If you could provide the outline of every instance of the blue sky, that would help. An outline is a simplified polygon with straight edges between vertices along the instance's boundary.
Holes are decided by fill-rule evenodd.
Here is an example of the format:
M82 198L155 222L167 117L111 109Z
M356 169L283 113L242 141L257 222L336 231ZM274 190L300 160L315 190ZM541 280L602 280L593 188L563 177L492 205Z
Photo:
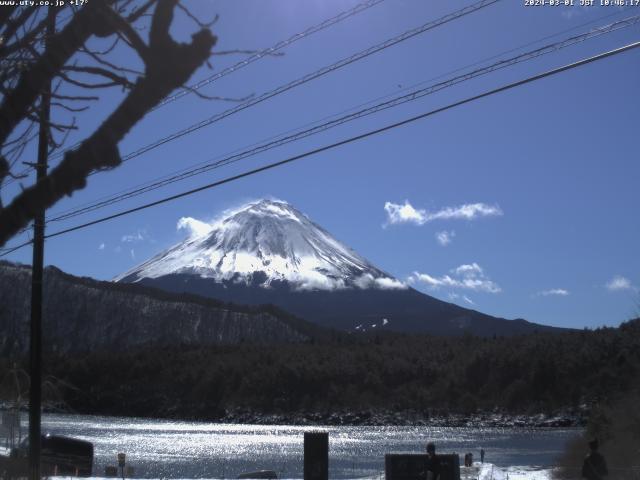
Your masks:
M296 163L46 242L46 261L70 273L108 280L186 236L175 225L184 216L207 220L246 201L269 196L288 201L377 266L433 296L494 315L576 328L616 325L638 314L640 294L640 224L637 212L638 151L640 52L636 50L469 104L371 138L314 156ZM86 189L52 207L49 216L135 185L199 163L384 96L391 95L485 59L560 32L565 33L527 47L531 48L639 13L640 7L525 7L522 1L506 0L411 39L140 156L113 171L92 176ZM280 57L265 58L204 88L203 93L226 97L258 95L375 44L473 3L469 1L386 1L288 47ZM49 224L49 233L327 144L640 39L637 25L456 86L399 107L357 121L72 220ZM214 51L266 48L359 3L355 1L254 1L222 2L187 2L203 20L221 15L213 31L220 38ZM149 114L119 146L124 154L235 105L227 102L201 100L191 95ZM70 144L83 138L123 95L115 89L79 119L82 129L70 137ZM186 40L197 29L186 17L178 16L172 33ZM213 73L242 59L242 55L212 56ZM7 257L30 264L28 248ZM134 64L138 61L126 50L118 50L118 60ZM213 74L204 67L193 76L196 81ZM2 191L5 202L15 192L16 184Z

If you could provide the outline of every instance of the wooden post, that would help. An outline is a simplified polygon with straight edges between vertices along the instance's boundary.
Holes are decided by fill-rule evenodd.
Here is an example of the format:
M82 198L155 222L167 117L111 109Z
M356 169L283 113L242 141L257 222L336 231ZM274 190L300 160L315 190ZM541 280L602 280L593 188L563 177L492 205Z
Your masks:
M304 480L328 480L328 432L304 432Z

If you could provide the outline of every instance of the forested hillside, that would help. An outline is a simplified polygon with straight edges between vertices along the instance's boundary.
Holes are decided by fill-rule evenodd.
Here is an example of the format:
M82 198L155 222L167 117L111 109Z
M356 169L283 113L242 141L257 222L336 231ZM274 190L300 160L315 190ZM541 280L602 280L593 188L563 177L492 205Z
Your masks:
M122 284L77 277L65 273L54 267L47 267L44 273L43 324L44 350L69 354L99 350L118 351L129 351L133 349L188 345L197 346L246 342L271 344L284 342L293 343L323 335L319 328L272 306L248 306L236 305L186 294L171 293L138 285ZM29 343L29 312L31 271L28 266L0 262L0 356L11 358L26 353Z
M261 414L341 411L369 413L382 410L417 412L421 415L486 411L521 413L553 412L568 408L589 407L630 389L640 379L640 320L634 320L615 328L510 337L482 338L467 336L452 338L390 334L361 337L337 335L332 339L310 340L305 343L272 346L249 344L200 348L140 349L117 354L96 352L87 355L49 357L46 362L48 373L77 387L63 393L68 407L80 412L126 415L162 416L207 419L222 419L240 410Z

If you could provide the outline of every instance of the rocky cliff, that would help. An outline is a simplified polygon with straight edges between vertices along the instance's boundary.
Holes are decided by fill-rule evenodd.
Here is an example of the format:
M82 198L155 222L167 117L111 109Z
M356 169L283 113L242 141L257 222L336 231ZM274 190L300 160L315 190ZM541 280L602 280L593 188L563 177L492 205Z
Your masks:
M46 267L44 277L43 341L44 349L61 353L79 351L108 350L118 351L134 347L173 345L210 345L217 344L299 342L309 338L315 328L272 307L243 307L188 295L173 294L138 285L116 284L71 276L54 267ZM0 265L0 354L9 355L27 351L29 339L30 295L30 267L3 262Z

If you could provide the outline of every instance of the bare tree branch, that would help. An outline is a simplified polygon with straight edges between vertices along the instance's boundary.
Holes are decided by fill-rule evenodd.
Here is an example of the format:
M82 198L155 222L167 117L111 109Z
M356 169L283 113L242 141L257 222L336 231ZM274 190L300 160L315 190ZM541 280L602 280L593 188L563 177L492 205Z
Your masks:
M116 36L113 42L106 50L102 51L93 51L91 52L99 56L103 56L108 54L112 52L120 41L120 37ZM82 47L81 50L85 49L87 47Z
M102 58L103 54L102 52L95 52L85 48L82 48L80 51L90 57L98 63L114 70L125 73L130 73L139 76L143 75L143 72L125 67L116 65L111 62L107 61L106 59Z
M49 121L45 123L45 126L60 132L63 132L70 129L77 129L77 126L73 124L61 124L63 123ZM43 123L37 116L33 115L28 115L27 118L31 119L35 123Z
M65 196L85 187L87 176L94 171L114 168L122 163L117 145L137 122L166 96L181 85L185 84L197 68L204 64L210 55L216 39L209 30L203 29L193 35L191 43L183 44L174 41L169 33L177 0L159 0L153 16L148 46L144 57L145 65L145 76L138 79L134 87L115 110L94 133L82 142L78 148L67 152L59 165L40 181L15 197L10 204L0 211L0 246L29 223L40 209L49 207ZM89 5L100 5L99 0L93 0L76 15L86 14ZM11 123L0 123L0 140L4 131ZM92 33L81 30L84 39ZM113 10L108 11L110 17L117 16ZM65 62L57 64L57 71L62 68ZM81 47L75 40L76 50Z
M125 1L121 1L121 3L116 3L115 5L115 9L118 14L123 15L126 11L129 6L133 3L133 0L123 0Z
M148 50L149 48L135 30L132 25L111 10L107 14L106 21L113 27L115 31L124 36L124 38L132 48L134 48L143 61L147 63Z
M209 28L213 26L219 19L219 15L216 14L212 20L208 22L203 22L191 13L191 11L180 3L176 4L196 25L201 28Z
M21 38L17 40L13 43L5 46L0 45L0 57L4 57L12 54L32 43L37 37L40 33L44 32L47 23L47 19L43 19L35 28L31 29Z
M73 79L70 77L61 73L59 74L64 80L66 82L81 88L90 89L101 89L113 87L122 86L121 83L112 81L108 82L98 83L88 83Z
M49 141L50 149L48 153L50 154L54 152L65 144L71 131L72 130L68 130L63 133L63 137L62 138L59 142L55 140L54 135L51 133L49 136ZM73 124L75 127L75 116L73 119Z
M197 89L186 85L181 87L185 90L189 91L197 96L202 99L206 100L232 102L236 103L247 101L255 95L253 93L244 97L235 98L231 97L210 96L202 93Z
M14 5L9 5L4 8L0 10L0 28L2 28L6 25L14 11L15 11L16 6Z
M33 129L34 125L33 121L27 125L27 126L22 133L15 138L4 143L0 148L5 149L10 146L20 142L23 139L30 134ZM9 151L4 153L7 154L11 152Z
M60 99L58 100L77 101L95 101L99 100L99 97L95 96L80 96L76 95L72 96L56 94L52 94L50 98Z
M85 111L90 107L86 106L82 107L77 107L75 108L59 102L53 102L52 101L51 106L52 107L62 108L62 109L72 113L76 113Z
M0 185L1 185L5 178L10 174L10 170L8 161L2 156L0 156ZM0 197L0 208L2 208L2 200Z
M131 13L127 18L127 22L133 23L143 16L150 8L154 4L159 0L148 0L146 3L136 10Z
M15 89L8 95L4 97L0 109L0 143L4 142L8 136L22 119L36 99L46 83L50 81L69 59L86 41L100 24L105 11L111 11L105 4L103 0L93 0L80 10L63 30L50 39L50 46L33 66L23 73Z
M78 86L86 88L99 88L119 85L129 89L135 85L127 78L105 69L99 67L83 66L66 66L61 70L66 71L70 71L102 76L111 80L111 82L100 84L90 84L70 78L68 75L61 73L61 77L65 80Z
M33 14L38 10L29 8L24 8L18 17L12 19L8 19L6 26L2 33L2 37L6 39L11 38L17 33L20 27L26 23L29 17Z

